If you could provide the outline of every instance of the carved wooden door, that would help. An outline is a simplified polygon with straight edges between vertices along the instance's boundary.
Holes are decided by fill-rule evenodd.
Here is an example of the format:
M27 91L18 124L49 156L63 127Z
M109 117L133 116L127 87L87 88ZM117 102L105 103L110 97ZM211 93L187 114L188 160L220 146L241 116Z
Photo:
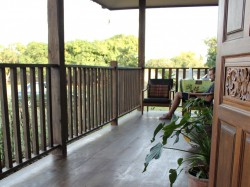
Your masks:
M214 109L212 145L210 169L210 187L250 187L250 36L250 0L219 0L219 13L218 36L218 48L216 70L215 98Z

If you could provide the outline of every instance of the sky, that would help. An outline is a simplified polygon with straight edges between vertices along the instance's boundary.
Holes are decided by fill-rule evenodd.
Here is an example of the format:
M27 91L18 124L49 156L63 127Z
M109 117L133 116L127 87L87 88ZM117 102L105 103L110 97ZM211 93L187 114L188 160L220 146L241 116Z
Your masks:
M190 51L195 52L198 56L202 55L205 59L207 47L204 43L205 39L217 36L217 15L218 7L194 7L192 8L172 8L150 9L146 9L146 60L154 58L170 58L184 52ZM139 10L128 10L110 11L89 0L64 0L65 42L77 39L92 41L106 39L117 34L134 35L138 38L139 16ZM20 42L25 45L32 41L45 42L46 44L48 39L47 20L47 0L0 0L0 45L6 46L12 43Z

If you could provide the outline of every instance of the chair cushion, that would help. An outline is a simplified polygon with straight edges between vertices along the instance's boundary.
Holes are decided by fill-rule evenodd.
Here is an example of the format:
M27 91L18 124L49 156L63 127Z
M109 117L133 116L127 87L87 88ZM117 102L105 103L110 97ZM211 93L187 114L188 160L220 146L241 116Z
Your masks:
M161 103L164 104L162 103L166 104L170 104L171 102L171 100L167 98L146 98L142 101L145 103Z
M149 89L148 96L150 98L164 98L162 97L168 98L169 96L169 86L167 85L149 85Z

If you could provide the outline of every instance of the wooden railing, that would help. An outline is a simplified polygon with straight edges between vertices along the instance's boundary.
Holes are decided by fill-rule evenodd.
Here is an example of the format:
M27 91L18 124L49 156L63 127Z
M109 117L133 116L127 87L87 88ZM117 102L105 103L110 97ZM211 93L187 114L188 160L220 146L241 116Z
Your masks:
M140 84L140 79L141 69L139 68L118 68L118 86L117 84L118 92L118 115L119 117L139 107L140 105L140 97L141 91L139 86Z
M145 68L144 75L144 80L152 79L153 78L157 79L172 78L174 79L175 87L175 91L178 91L179 81L186 78L189 72L189 68ZM194 80L195 79L199 79L204 76L208 73L208 68L192 68L192 72ZM147 81L146 82L147 84Z
M1 165L0 169L1 177L14 169L20 167L29 162L51 151L58 147L53 142L53 133L51 118L52 120L51 103L51 68L57 66L51 65L32 65L0 64L0 101L1 105L0 112L0 161Z
M7 64L0 64L0 164L0 178L2 178L11 172L47 154L53 150L60 150L62 145L55 144L56 137L63 131L52 123L57 114L52 105L52 96L59 93L52 92L51 72L58 69L59 71L59 66L53 65ZM113 125L117 125L117 119L140 106L140 89L142 73L142 68L123 68L117 67L117 63L113 62L111 67L99 67L68 65L66 66L67 86L67 102L60 105L67 108L67 116L68 121L67 126L63 127L68 134L61 142L68 143L97 129L106 124L111 122ZM154 78L174 78L178 89L178 81L186 76L188 68L145 68L145 79ZM193 68L195 78L199 78L207 73L207 68Z
M69 142L86 134L106 124L111 122L121 116L139 107L140 105L140 91L138 86L141 68L129 68L105 67L68 65L66 67L67 71L67 89L68 119L68 140Z

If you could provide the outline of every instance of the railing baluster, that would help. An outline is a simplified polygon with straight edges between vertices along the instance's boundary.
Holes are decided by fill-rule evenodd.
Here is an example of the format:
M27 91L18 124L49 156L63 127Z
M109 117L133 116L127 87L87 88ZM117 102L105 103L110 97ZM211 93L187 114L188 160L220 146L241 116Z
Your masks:
M101 102L101 70L102 69L98 68L98 107L97 105L98 113L98 126L100 126L102 124L101 119L101 105L102 107Z
M78 95L77 88L77 74L76 67L74 67L73 70L73 135L77 137L78 135L78 123L77 102Z
M200 69L197 69L198 73L197 71L197 79L200 79Z
M90 112L91 114L90 107L90 98L91 100L90 95L90 68L87 68L87 80L86 78L87 82L87 109L86 107L87 111L87 127L88 131L91 130L91 123L90 116L91 118Z
M22 163L22 155L20 131L19 105L18 97L17 82L17 71L16 67L12 67L14 68L10 68L11 84L11 90L12 106L13 128L14 134L15 150L15 157L16 161L18 164Z
M47 120L48 136L48 145L49 147L53 147L53 136L52 119L52 110L51 93L51 70L48 66L46 69L46 88L47 94L46 92L47 104Z
M100 74L101 72L100 76L101 88L101 108L100 106L101 110L101 124L104 124L104 80L103 76L104 72L104 69L100 69Z
M86 98L86 94L87 96L86 91L86 72L87 72L85 68L83 68L82 71L82 76L83 82L82 80L83 84L83 131L86 132L87 130L87 122L86 118L87 120L87 116L86 103L87 103Z
M79 120L78 125L78 133L81 134L82 134L82 73L81 68L77 68L78 75L77 77L78 93L79 94L78 101L78 122Z
M2 122L2 126L4 145L4 155L5 167L8 169L13 167L12 158L11 144L10 133L9 118L8 105L7 92L6 83L6 79L5 68L0 68L0 94L1 108Z
M94 110L93 114L94 118L93 116L93 121L94 125L93 123L94 128L98 127L97 112L97 70L95 67L93 70L93 112Z
M35 71L36 71L34 67L31 67L30 70L30 94L31 108L32 126L32 142L33 148L32 150L34 155L38 155L39 153L39 145L38 132L38 128L37 111L37 104L36 93L37 95L36 88L36 80Z
M72 115L73 117L72 110L72 71L70 67L69 66L68 71L67 79L68 85L67 83L68 87L67 85L68 89L68 101L67 99L68 105L68 128L69 138L72 139L73 137L73 119Z
M45 106L44 91L44 87L46 86L44 82L43 69L43 67L39 67L38 70L38 74L39 92L39 100L40 118L40 133L41 145L41 149L42 151L46 151L46 145L47 147L46 140L46 134L45 117Z
M30 134L30 126L29 115L28 104L27 87L27 81L26 68L21 68L20 71L20 75L21 89L22 113L23 124L24 138L25 156L25 157L27 160L31 158L31 148L30 141L31 143Z
M91 118L90 116L91 121L90 123L91 129L94 129L94 81L93 83L94 79L93 81L94 72L93 68L91 68L90 73L90 97L91 105L90 103Z

